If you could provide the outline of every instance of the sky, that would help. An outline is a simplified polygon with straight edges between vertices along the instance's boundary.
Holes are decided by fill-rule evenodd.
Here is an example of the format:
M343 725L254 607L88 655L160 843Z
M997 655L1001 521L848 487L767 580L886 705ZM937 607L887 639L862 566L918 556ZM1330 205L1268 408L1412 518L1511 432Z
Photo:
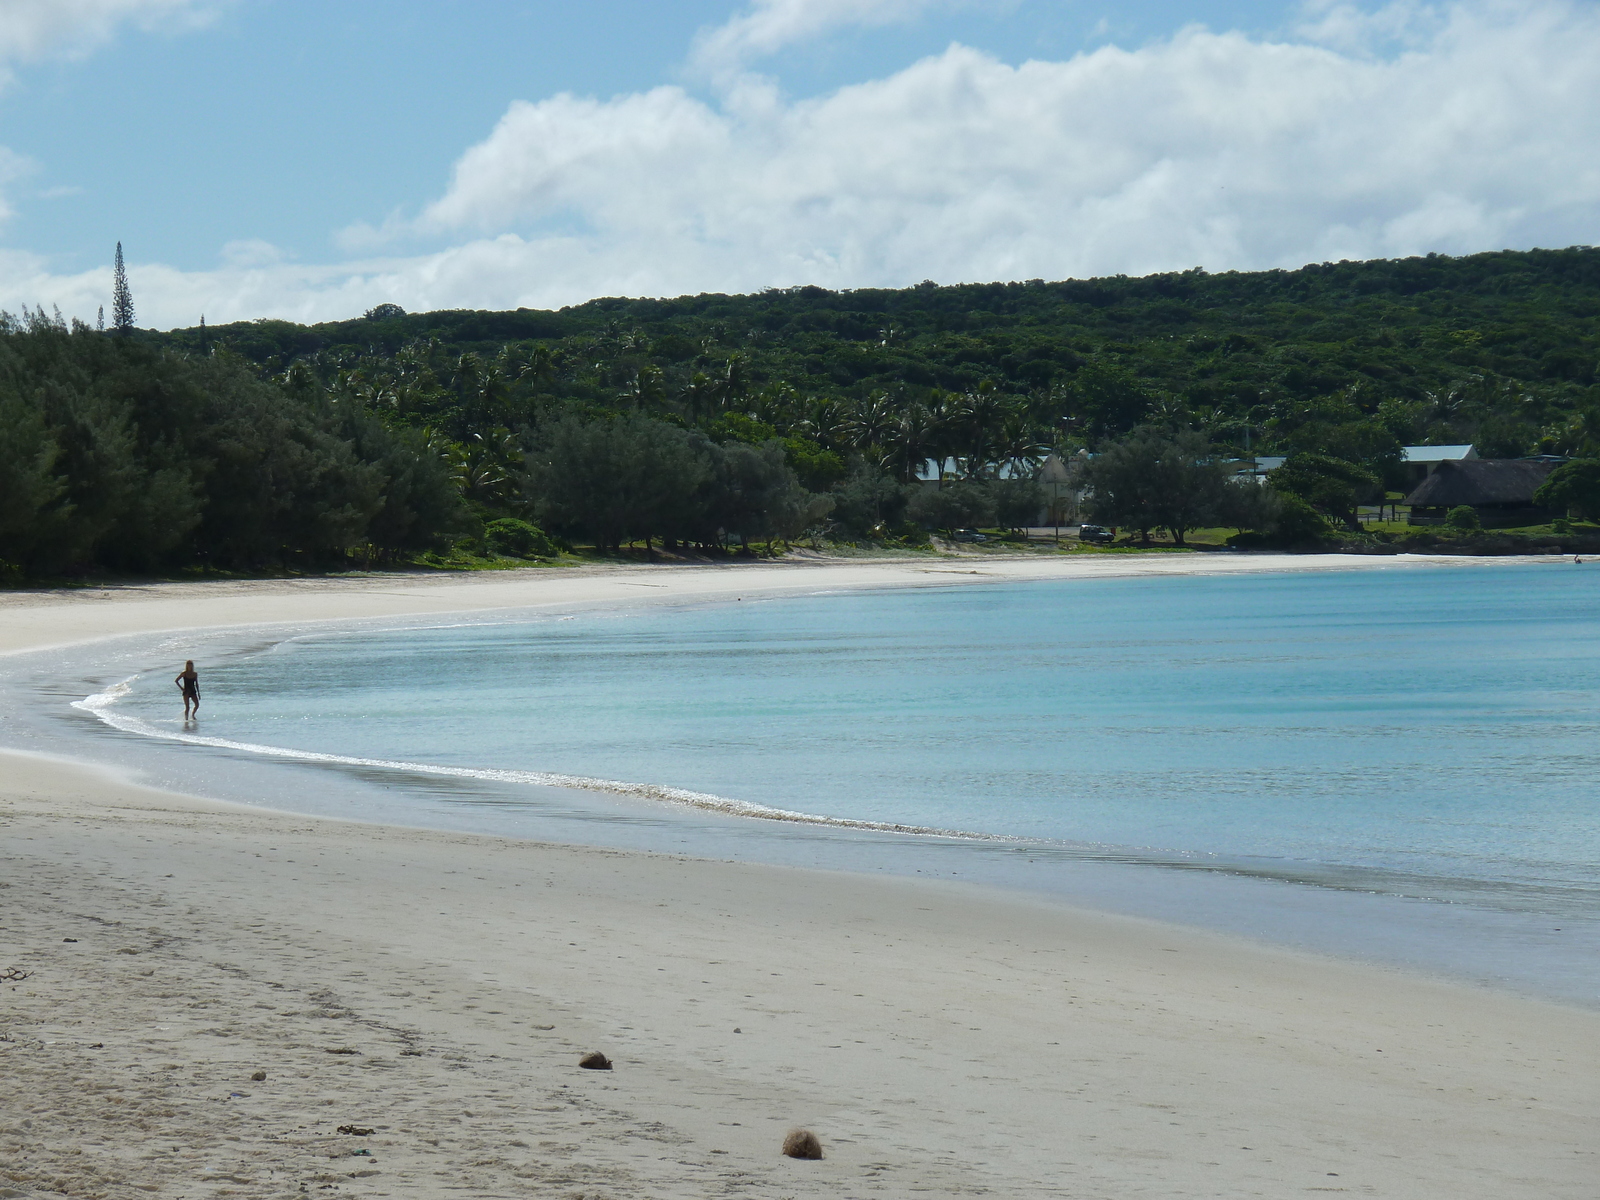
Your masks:
M1204 0L571 0L0 0L0 309L43 305L89 321L110 301L112 248L121 240L141 326L160 328L258 318L345 319L385 301L408 309L557 307L607 295L655 296L815 284L832 288L1302 266L1306 262L1600 243L1600 0L1462 0L1458 3Z

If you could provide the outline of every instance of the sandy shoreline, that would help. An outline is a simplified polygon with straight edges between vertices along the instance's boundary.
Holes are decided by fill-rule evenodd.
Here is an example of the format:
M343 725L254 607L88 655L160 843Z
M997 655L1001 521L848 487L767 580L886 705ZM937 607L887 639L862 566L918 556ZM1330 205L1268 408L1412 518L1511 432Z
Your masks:
M734 1196L947 1195L1188 1197L1339 1191L1390 1197L1585 1197L1593 1194L1600 1014L961 885L729 863L317 820L159 793L75 764L1 756L0 965L31 973L0 991L0 1195L215 1195ZM943 583L1005 578L1430 565L1435 561L1203 555L1091 560L956 560L601 571L150 588L0 599L0 653L171 629L562 605ZM776 1145L791 1124L815 1128L829 1153L820 1164L781 1159ZM595 1047L616 1060L612 1073L578 1070L578 1053Z
M1151 555L972 557L842 560L653 567L624 565L443 575L381 574L266 581L170 583L0 594L0 655L132 634L234 625L296 624L517 608L625 604L834 589L956 585L964 583L1359 570L1450 569L1570 562L1565 557L1477 558L1444 555L1262 554L1170 553Z

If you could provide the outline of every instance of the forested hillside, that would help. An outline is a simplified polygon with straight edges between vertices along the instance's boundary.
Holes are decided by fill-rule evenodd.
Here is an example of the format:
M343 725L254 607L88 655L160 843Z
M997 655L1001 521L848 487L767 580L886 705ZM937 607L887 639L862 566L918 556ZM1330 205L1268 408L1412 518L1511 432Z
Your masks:
M1590 453L1600 432L1600 248L1313 265L1296 271L1228 273L835 292L813 287L661 300L604 299L557 311L407 313L386 304L357 319L308 327L273 320L115 337L34 316L9 325L0 359L10 476L34 475L40 513L105 513L64 541L33 520L34 550L3 533L0 557L33 564L46 544L56 562L266 561L287 546L326 557L375 545L393 554L478 533L484 521L515 516L602 546L648 537L704 543L728 536L792 536L808 523L853 538L886 537L981 516L1004 521L1038 499L999 484L1045 450L1105 449L1137 430L1162 430L1209 454L1319 454L1393 487L1401 443L1475 442L1484 457ZM144 473L137 504L112 499L94 422L115 426ZM919 462L957 458L971 495L949 512L906 486ZM275 437L321 465L310 485L236 452L247 443L264 455ZM435 487L439 463L466 505L391 499L394 487ZM238 432L269 416L282 431L258 438Z
M1592 402L1600 343L1600 248L1312 265L1297 271L1209 274L1199 271L1148 277L838 292L804 287L744 296L709 295L668 300L603 299L557 312L450 312L410 315L383 308L364 319L307 327L271 321L165 335L163 343L193 351L223 344L269 372L282 374L298 363L329 387L345 375L399 413L464 434L488 421L513 426L538 419L553 402L599 410L646 409L701 421L734 402L788 429L807 425L830 446L850 445L835 425L892 440L884 429L858 427L876 392L894 415L984 387L1025 409L1035 431L1086 442L1123 431L1150 413L1176 413L1241 446L1248 426L1257 445L1288 449L1301 429L1377 417L1402 440L1475 440L1487 456L1574 448L1569 417Z

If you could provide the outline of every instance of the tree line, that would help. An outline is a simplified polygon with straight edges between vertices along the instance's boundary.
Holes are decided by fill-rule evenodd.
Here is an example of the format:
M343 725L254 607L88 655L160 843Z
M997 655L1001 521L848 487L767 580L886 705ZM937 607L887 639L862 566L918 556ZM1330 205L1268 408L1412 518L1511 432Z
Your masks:
M1345 518L1349 528L1356 529L1355 504L1382 496L1376 475L1327 456L1303 453L1291 457L1263 481L1194 430L1144 424L1110 445L1083 466L1081 484L1088 490L1090 512L1098 521L1131 530L1148 546L1154 531L1166 532L1175 545L1183 546L1188 532L1205 527L1231 527L1255 537L1235 538L1235 545L1307 546L1330 534L1329 518ZM1329 483L1351 473L1358 477L1349 494L1330 489Z
M1593 456L1599 448L1600 250L1577 249L1314 265L1283 271L833 292L809 287L661 300L604 299L558 311L408 313L389 303L353 320L310 326L267 320L156 333L136 328L125 274L113 303L114 336L36 312L1 326L0 557L32 572L95 564L132 570L194 561L231 565L397 558L454 545L548 545L548 536L612 548L632 542L726 546L812 534L856 541L917 540L929 529L1024 524L1038 516L1043 493L1031 475L1044 455L1092 452L1096 512L1119 527L1181 539L1198 524L1227 524L1286 542L1354 521L1355 506L1402 484L1402 444L1473 441L1485 457L1545 452ZM1222 464L1259 452L1289 456L1266 489L1233 489Z
M355 320L309 326L263 321L148 336L190 352L221 344L255 364L261 374L345 395L458 446L468 499L486 509L531 516L521 462L565 422L647 417L724 446L778 444L802 488L833 500L824 526L836 536L864 539L916 525L974 524L1025 505L1002 485L1048 453L1099 452L1150 429L1197 434L1217 460L1267 453L1296 459L1275 481L1338 526L1352 523L1356 505L1403 486L1402 445L1473 442L1484 458L1600 451L1600 326L1600 249L1585 248L1310 265L1297 271L1181 273L1132 278L841 291L807 287L659 300L602 299L556 311L408 313L388 303ZM936 499L913 481L927 461L957 466ZM559 502L546 518L581 526Z
M320 388L297 393L261 379L248 363L224 352L203 357L177 354L40 313L0 320L0 558L11 571L38 575L88 567L143 571L198 562L230 567L340 563L357 547L383 559L443 545L471 528L471 515L438 445L423 431L387 423L366 408L339 403Z

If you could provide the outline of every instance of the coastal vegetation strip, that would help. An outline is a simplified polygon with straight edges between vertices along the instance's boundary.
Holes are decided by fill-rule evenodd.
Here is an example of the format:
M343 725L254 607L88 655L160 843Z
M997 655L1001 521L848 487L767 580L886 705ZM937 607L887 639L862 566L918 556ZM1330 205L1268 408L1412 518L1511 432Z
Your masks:
M1594 458L1600 436L1600 249L1581 248L1307 266L1290 271L838 291L806 287L661 300L603 299L558 311L408 313L387 303L354 320L311 326L269 320L155 333L119 321L106 333L38 311L8 320L0 337L0 561L13 579L88 570L303 569L425 561L474 565L662 545L720 554L800 541L911 548L980 528L1000 532L1085 517L1182 544L1192 528L1229 528L1271 545L1379 542L1358 510L1397 502L1410 490L1401 447L1470 444L1483 459ZM1084 461L1122 462L1130 502L1114 501L1109 478L1041 479L1043 463ZM1550 497L1562 521L1598 515L1600 502L1588 484ZM1219 489L1261 454L1289 460L1255 491ZM1537 531L1571 543L1585 534L1544 520Z

